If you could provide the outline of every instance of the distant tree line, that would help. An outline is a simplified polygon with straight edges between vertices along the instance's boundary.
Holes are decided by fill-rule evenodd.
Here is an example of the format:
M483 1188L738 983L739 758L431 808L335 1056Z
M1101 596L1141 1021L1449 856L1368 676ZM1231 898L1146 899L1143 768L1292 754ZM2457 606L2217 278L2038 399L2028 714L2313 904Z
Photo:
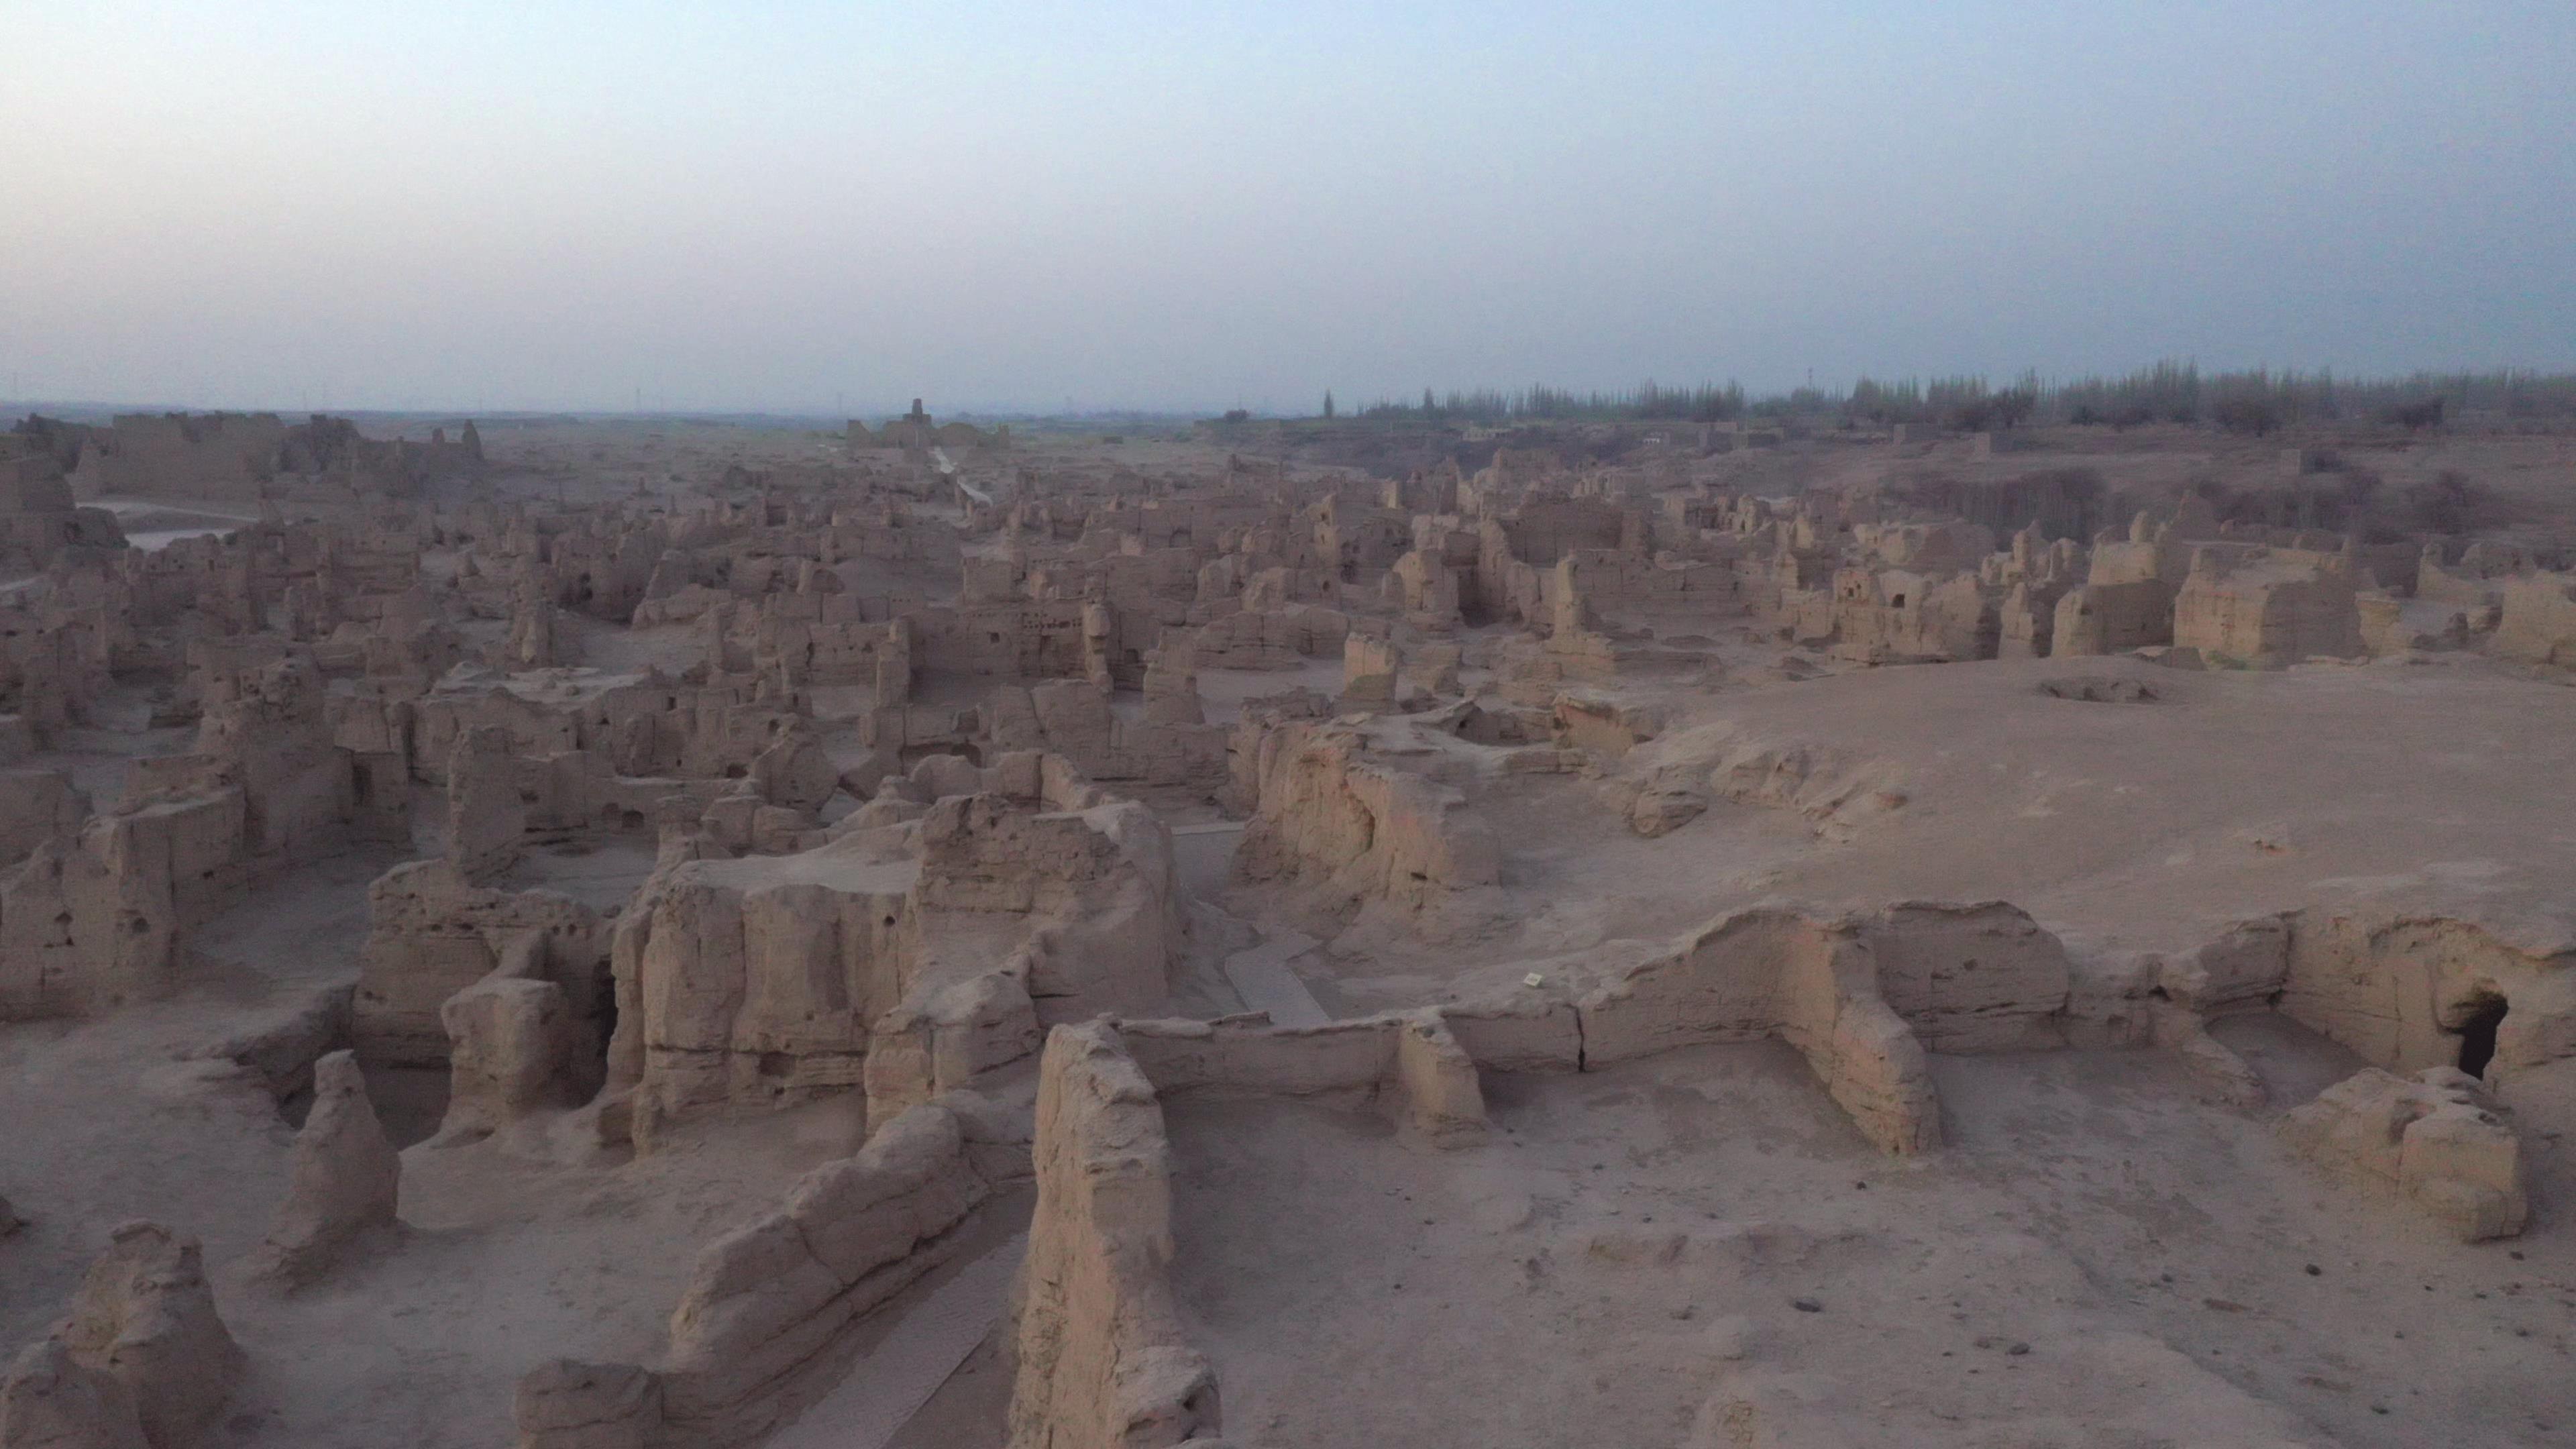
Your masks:
M1852 425L1917 424L1978 431L2035 423L2122 428L2159 423L2208 424L2251 437L2305 421L2364 420L2421 430L2468 411L2527 418L2576 418L2576 375L2516 370L2415 374L2382 378L2339 378L2331 372L2259 369L2203 373L2193 362L2165 361L2122 376L2045 380L2033 371L2003 385L1978 376L1885 380L1862 377L1846 388L1805 388L1752 396L1737 382L1671 387L1649 381L1627 390L1579 391L1540 384L1517 390L1483 389L1369 403L1355 414L1362 420L1496 426L1549 421L1722 421L1797 417Z
M1480 389L1437 396L1427 387L1419 403L1383 401L1362 408L1362 418L1417 419L1498 425L1522 421L1565 420L1653 420L1723 421L1747 415L1747 397L1741 385L1706 383L1686 388L1671 388L1649 381L1633 389L1581 392L1541 385L1519 390Z

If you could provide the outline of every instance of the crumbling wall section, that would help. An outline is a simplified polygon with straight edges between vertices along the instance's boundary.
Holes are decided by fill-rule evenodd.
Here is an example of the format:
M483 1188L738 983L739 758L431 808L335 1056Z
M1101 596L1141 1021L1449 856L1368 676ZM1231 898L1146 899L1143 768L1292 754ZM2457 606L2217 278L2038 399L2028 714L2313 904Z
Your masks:
M145 804L91 817L76 838L48 840L0 878L0 1020L89 1015L169 990L179 967L181 934L221 909L249 879L242 853L247 799L237 786L195 793L160 796Z
M2508 581L2503 587L2502 610L2491 647L2498 656L2527 663L2565 668L2576 667L2576 574L2542 574Z
M596 1058L609 1006L605 973L609 935L607 923L588 907L556 892L498 890L474 885L446 858L405 863L379 877L369 888L370 931L360 950L358 983L353 1005L353 1034L360 1058L371 1063L443 1067L451 1062L451 1035L444 1008L459 994L507 970L556 987L564 1002L575 1055Z
M1878 992L1930 1050L1945 1052L2013 1051L2065 1045L2059 1022L2070 993L2070 967L2064 944L2016 907L2000 901L1965 904L1906 901L1853 919L1849 927L1871 956Z
M2356 657L2364 653L2355 581L2340 556L2300 550L2256 548L2226 544L2204 544L2193 551L2191 569L2175 599L2173 643L2198 650L2207 658L2259 667L2281 667L2313 656Z
M2518 939L2504 930L2452 917L2309 912L2293 918L2279 982L2280 1010L2382 1066L2401 1073L2462 1064L2462 1043L2472 1028L2491 1032L2492 1056L2483 1071L2493 1081L2576 1054L2576 942L2551 936Z
M150 1222L132 1221L113 1228L107 1251L91 1266L65 1317L44 1340L23 1351L0 1380L0 1442L16 1449L181 1449L198 1442L220 1412L242 1372L243 1354L218 1316L198 1242Z
M718 1239L701 1253L673 1315L647 1443L700 1445L749 1443L831 1387L830 1369L846 1362L832 1350L850 1327L955 1253L974 1214L996 1187L977 1168L963 1123L945 1106L925 1105L899 1116L854 1156L824 1165L800 1179L780 1209ZM646 1396L621 1393L641 1406Z
M2088 584L2067 590L2056 602L2047 657L2096 656L2173 643L2175 587L2159 577Z
M2518 1135L2485 1097L2480 1083L2453 1068L2436 1067L2406 1078L2372 1067L2332 1086L2287 1114L2278 1126L2284 1140L2315 1164L2368 1190L2404 1197L2466 1243L2517 1235L2528 1220L2528 1198Z
M1237 743L1236 760L1249 765L1255 811L1236 856L1236 870L1245 880L1288 880L1321 890L1338 909L1383 901L1416 916L1440 908L1453 895L1496 885L1500 875L1500 845L1458 791L1425 777L1367 758L1361 736L1345 727L1299 721L1246 721L1253 741Z
M1831 1097L1847 1111L1865 1136L1885 1151L1910 1154L1937 1146L1940 1140L1938 1107L1920 1039L1882 995L1873 950L1857 925L1784 910L1754 910L1724 918L1577 999L1585 1066L1609 1064L1685 1045L1781 1038L1803 1055Z
M618 927L612 955L619 999L618 1034L633 1050L612 1052L612 1061L632 1057L639 1069L639 1122L729 1103L784 1104L861 1087L869 1023L898 1004L911 986L918 928L909 896L914 872L907 868L829 870L851 852L827 847L800 867L767 874L730 861L688 861L657 875L638 895Z
M982 769L956 757L933 757L882 783L859 828L800 854L754 859L672 859L647 882L618 924L612 956L618 996L617 1037L609 1049L611 1087L635 1087L639 1139L666 1119L728 1105L777 1105L842 1091L864 1091L874 1123L1034 1052L1045 1022L1152 1008L1164 999L1185 931L1169 833L1144 806L1109 796L1057 757L1015 752Z
M1169 989L1169 971L1183 932L1169 832L1151 812L1133 801L1109 801L1076 811L1035 810L990 791L938 800L920 822L922 865L915 892L924 911L1021 915L1048 926L1048 949L1033 958L1032 994L1048 999L1061 1020L1106 1011L1137 1011L1159 1004Z
M1453 1146L1480 1140L1487 1126L1480 1077L1439 1008L1426 1008L1304 1027L1278 1027L1259 1015L1211 1020L1129 1020L1118 1023L1122 1041L1161 1098L1195 1094L1293 1098L1349 1109L1379 1109L1411 1139L1433 1146Z
M2515 927L2442 914L2318 909L2243 920L2193 952L2160 961L2156 985L2176 1008L2200 1019L2274 1008L2391 1072L2417 1075L2435 1068L2460 1068L2494 1086L2576 1055L2576 941L2554 926Z
M993 690L986 710L988 747L997 750L1039 750L1064 756L1094 780L1186 786L1213 792L1228 781L1228 726L1199 722L1195 689L1182 696L1188 707L1184 718L1154 718L1150 694L1148 718L1128 720L1113 711L1109 697L1086 680L1058 680L1029 685L1002 685ZM1146 677L1151 686L1164 671L1149 666Z
M1034 1150L1037 1201L1012 1317L1011 1341L1015 1372L1007 1442L1011 1449L1154 1449L1215 1435L1220 1426L1217 1386L1210 1363L1185 1340L1168 1277L1172 1253L1170 1148L1155 1091L1113 1025L1100 1022L1055 1028L1042 1055Z

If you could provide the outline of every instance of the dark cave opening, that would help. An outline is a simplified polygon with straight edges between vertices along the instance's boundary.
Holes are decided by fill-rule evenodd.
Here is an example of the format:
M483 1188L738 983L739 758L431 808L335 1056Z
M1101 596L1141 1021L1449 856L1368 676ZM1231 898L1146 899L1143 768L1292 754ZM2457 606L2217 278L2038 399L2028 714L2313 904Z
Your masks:
M2473 1076L2483 1077L2495 1054L2499 1027L2507 1011L2508 1004L2502 996L2482 995L2472 1002L2457 1031L2460 1039L2457 1061L2460 1070Z

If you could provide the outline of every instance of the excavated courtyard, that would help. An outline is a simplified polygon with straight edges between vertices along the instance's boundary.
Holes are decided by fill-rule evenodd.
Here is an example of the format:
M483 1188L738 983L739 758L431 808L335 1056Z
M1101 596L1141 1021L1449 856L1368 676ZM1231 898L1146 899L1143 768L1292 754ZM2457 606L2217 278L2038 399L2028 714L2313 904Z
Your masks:
M1303 1106L1227 1102L1170 1106L1176 1194L1174 1285L1195 1336L1225 1366L1230 1434L1255 1445L1681 1443L1732 1404L1811 1398L1850 1443L2056 1445L2299 1442L2293 1420L2257 1407L2271 1402L2348 1445L2543 1442L2576 1420L2562 1359L2541 1349L2576 1306L2576 1263L2563 1251L2462 1258L2376 1206L2338 1198L2244 1115L2200 1105L2182 1075L2150 1054L2085 1052L1935 1059L1949 1137L1940 1155L1891 1164L1813 1091L1805 1065L1784 1046L1693 1047L1581 1076L1487 1077L1493 1142L1476 1152L1424 1158L1378 1123ZM2358 1062L2305 1034L2281 1048L2340 1077Z

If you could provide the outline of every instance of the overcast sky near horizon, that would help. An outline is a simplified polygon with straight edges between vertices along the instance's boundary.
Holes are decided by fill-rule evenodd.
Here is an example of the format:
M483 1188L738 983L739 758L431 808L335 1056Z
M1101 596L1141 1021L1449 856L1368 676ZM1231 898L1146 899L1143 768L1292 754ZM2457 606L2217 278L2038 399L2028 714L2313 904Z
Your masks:
M919 393L937 410L1250 407L1290 411L1454 387L1739 380L1757 389L1853 375L2119 371L2164 357L2373 373L2455 365L2576 368L2576 6L2561 0L1738 4L648 3L124 3L120 0L0 0L0 396L231 407L888 410Z

